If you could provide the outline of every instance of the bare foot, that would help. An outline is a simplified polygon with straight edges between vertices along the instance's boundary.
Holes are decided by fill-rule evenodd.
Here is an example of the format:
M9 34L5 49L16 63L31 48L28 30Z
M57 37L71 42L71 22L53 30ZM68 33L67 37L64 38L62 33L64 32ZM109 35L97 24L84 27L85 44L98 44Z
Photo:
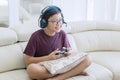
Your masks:
M52 80L50 77L49 79L45 79L48 80Z
M45 80L61 80L56 77L60 74L56 75L55 76L48 79Z
M79 74L81 75L87 76L90 75L86 72L84 71Z
M55 76L51 78L45 80L62 80L57 78L58 75ZM84 71L79 74L80 75L86 76L90 75L86 72Z
M45 80L57 80L59 79L50 78L48 79Z
M62 80L64 79L60 79L58 76L60 75L58 75L51 78L45 80Z

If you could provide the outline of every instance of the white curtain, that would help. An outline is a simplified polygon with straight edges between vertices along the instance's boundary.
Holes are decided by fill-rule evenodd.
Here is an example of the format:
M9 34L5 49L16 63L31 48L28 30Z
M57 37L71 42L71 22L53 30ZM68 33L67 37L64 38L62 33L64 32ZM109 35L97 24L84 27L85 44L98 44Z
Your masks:
M91 20L97 20L101 21L105 20L110 21L120 21L120 0L53 0L53 5L59 6L61 8L64 15L65 19L67 22L72 21L76 21Z
M15 25L20 23L19 20L19 0L8 0L9 2L8 1L9 11L9 27L14 27ZM12 1L13 1L13 2L12 3Z

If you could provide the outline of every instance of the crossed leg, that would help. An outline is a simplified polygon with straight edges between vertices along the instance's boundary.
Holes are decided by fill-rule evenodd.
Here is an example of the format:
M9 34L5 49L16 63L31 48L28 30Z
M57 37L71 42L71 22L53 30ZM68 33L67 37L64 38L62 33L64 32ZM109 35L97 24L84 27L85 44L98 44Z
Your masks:
M30 77L34 79L41 80L46 80L44 79L51 80L64 80L70 77L72 77L80 74L83 75L87 75L87 73L83 71L91 64L91 59L88 55L86 58L87 59L85 59L79 64L75 67L69 71L62 74L61 74L54 76L51 75L44 66L41 66L37 64L31 64L27 67L27 71Z
M38 64L33 63L29 65L28 64L27 71L28 75L33 79L42 80L52 77L52 76L47 70L45 67Z
M59 75L51 78L46 80L64 80L70 77L72 77L80 74L81 75L88 75L86 71L85 73L84 71L91 63L91 59L88 55L88 57L75 67L69 71Z

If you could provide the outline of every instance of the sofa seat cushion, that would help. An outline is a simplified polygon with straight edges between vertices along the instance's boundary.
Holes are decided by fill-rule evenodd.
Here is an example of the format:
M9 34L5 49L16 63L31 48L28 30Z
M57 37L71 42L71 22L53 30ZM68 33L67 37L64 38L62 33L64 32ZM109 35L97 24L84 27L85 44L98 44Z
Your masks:
M31 79L30 79L25 69L20 69L22 70L16 70L2 73L0 73L0 80L33 80Z
M98 64L94 63L92 63L86 70L86 72L90 75L88 76L84 76L80 75L72 77L68 79L65 80L113 80L113 76L111 71L104 67Z
M93 61L99 64L104 66L109 69L109 70L113 72L114 79L112 80L120 80L120 61L119 63L120 59L120 52L117 52L112 51L108 52L91 52L90 54L92 57Z

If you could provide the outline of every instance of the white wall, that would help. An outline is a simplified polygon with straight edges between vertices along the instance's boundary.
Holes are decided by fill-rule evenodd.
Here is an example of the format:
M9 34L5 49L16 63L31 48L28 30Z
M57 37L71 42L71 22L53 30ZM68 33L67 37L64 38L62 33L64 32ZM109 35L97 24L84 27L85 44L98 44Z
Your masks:
M62 12L63 12L65 19L67 22L74 21L85 20L86 18L87 13L86 15L87 7L87 5L86 7L87 3L86 1L88 0L56 0L58 1L54 0L53 1L53 5L55 5L61 8Z

